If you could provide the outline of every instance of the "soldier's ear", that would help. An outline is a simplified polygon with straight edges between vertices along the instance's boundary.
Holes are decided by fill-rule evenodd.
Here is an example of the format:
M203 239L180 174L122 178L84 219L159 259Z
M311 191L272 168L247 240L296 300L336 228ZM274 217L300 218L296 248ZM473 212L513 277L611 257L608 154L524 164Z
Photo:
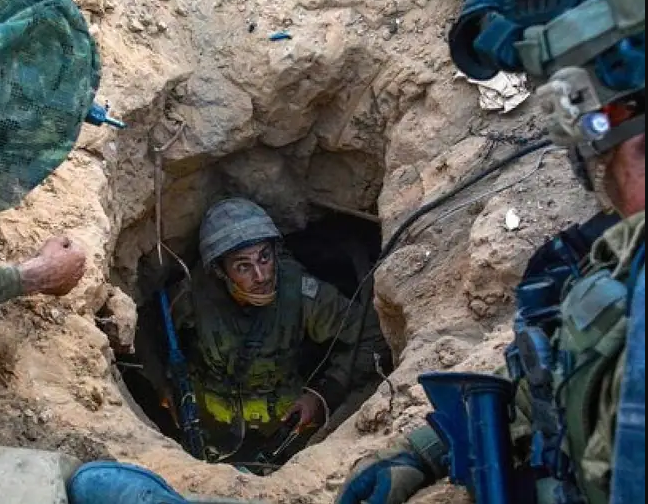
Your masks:
M211 274L224 281L228 278L221 260L218 259L211 262L208 267L207 270L208 273Z
M276 258L277 257L278 258L283 254L287 253L286 252L284 244L282 240L276 240L274 241L273 242L273 246Z

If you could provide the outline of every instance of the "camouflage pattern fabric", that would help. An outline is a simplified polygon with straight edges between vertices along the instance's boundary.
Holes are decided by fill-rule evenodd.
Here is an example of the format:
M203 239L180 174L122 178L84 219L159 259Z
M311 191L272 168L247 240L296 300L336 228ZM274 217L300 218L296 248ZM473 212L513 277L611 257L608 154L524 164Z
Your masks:
M0 0L0 134L0 211L13 206L27 193L39 184L61 164L72 149L91 106L100 81L100 57L83 16L72 0Z
M0 304L18 296L22 294L22 289L19 271L17 268L10 266L0 266Z

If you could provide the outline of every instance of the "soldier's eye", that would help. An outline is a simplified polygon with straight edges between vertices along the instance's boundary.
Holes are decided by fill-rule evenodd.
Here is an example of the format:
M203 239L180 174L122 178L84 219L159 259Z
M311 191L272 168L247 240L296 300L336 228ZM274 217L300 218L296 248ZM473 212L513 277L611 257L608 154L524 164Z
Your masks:
M267 250L262 251L260 257L260 261L264 264L266 264L272 260L272 255L273 257L272 251L269 249L265 249Z
M247 264L241 264L237 265L235 269L236 269L237 273L243 275L248 273L251 269L251 265Z

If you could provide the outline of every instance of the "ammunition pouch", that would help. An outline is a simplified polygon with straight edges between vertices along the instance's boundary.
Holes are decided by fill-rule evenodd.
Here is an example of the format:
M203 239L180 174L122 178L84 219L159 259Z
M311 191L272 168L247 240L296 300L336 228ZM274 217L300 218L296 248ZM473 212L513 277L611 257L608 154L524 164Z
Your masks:
M280 421L297 399L291 396L285 396L278 398L269 395L243 398L219 396L210 392L204 392L199 401L202 405L204 412L217 422L223 424L232 425L239 419L243 419L249 428L254 429Z

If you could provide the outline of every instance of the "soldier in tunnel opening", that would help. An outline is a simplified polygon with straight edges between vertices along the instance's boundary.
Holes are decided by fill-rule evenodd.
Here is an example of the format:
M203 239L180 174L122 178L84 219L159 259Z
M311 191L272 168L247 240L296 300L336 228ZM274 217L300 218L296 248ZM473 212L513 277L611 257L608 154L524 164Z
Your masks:
M286 458L303 448L317 426L323 426L333 412L343 404L350 390L360 388L376 379L375 356L379 356L384 367L391 367L391 352L381 332L376 314L372 312L363 327L362 307L350 303L336 288L313 277L283 249L281 234L268 214L256 204L244 199L229 199L216 204L206 214L200 232L200 251L202 262L193 273L190 290L183 286L173 308L174 320L187 356L199 405L201 420L209 444L215 449L216 458L238 463L254 463L263 447L291 419L303 435L286 453ZM309 352L311 342L330 349L323 357Z

